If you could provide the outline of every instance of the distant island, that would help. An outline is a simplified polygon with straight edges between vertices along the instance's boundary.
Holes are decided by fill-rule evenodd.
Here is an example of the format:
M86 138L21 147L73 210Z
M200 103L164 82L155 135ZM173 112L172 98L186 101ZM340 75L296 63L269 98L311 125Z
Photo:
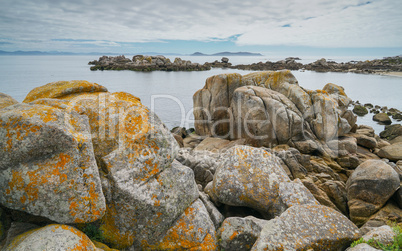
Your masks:
M205 54L200 52L196 52L190 55L191 56L263 56L263 55L259 53L243 52L221 52L213 54Z

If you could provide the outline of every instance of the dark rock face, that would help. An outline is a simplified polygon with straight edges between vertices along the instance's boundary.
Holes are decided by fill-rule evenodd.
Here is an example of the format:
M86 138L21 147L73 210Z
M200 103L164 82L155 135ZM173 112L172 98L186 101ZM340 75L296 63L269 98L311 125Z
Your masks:
M202 65L197 63L193 63L190 61L183 60L180 58L175 58L174 62L171 62L169 58L165 58L164 56L149 56L137 55L131 60L122 55L122 56L111 57L105 56L100 57L99 60L95 60L88 63L88 64L93 65L90 69L94 71L97 70L122 70L145 71L199 71L210 70L210 66L206 64Z
M369 113L368 112L368 111L366 107L360 105L356 105L353 110L353 111L356 115L363 116Z

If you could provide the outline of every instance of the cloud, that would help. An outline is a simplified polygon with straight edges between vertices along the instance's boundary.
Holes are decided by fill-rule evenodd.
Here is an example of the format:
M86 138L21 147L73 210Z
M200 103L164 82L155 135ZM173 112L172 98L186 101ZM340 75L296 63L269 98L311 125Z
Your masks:
M305 1L291 0L287 1L267 0L263 1L237 0L228 1L220 0L189 1L179 0L156 0L152 1L126 0L113 1L99 0L75 0L65 1L43 0L14 0L12 1L3 1L0 11L0 37L8 37L19 42L21 46L32 46L27 40L42 40L44 46L57 47L66 46L90 46L117 47L125 43L161 42L165 40L226 41L233 41L240 45L294 45L328 47L399 47L402 40L402 18L400 14L402 7L402 0L337 0L315 0Z

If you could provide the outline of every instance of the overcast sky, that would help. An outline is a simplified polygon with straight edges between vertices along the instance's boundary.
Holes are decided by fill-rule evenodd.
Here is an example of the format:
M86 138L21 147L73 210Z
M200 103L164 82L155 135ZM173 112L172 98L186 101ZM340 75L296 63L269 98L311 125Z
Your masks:
M128 54L147 51L187 53L198 51L210 53L226 50L231 51L239 51L268 52L272 50L304 50L363 51L368 54L372 51L402 54L402 0L261 0L257 1L239 0L205 0L201 1L179 0L71 0L67 1L49 0L0 0L0 50L12 51L17 50L34 50L47 51L54 50L76 52L119 52Z

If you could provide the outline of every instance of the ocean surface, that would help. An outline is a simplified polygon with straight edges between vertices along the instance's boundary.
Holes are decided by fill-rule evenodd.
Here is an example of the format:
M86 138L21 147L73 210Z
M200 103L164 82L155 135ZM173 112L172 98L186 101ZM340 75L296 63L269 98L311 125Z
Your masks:
M128 92L140 98L144 104L153 110L170 129L176 126L184 126L188 128L193 126L192 108L193 104L192 97L195 92L204 86L206 78L216 74L237 72L243 75L251 72L249 71L226 69L213 69L209 71L195 72L160 72L108 71L90 71L88 62L99 58L99 56L0 56L0 91L10 95L19 101L23 100L31 89L54 81L67 80L85 80L103 85L111 92L120 91ZM347 95L355 101L394 108L402 110L402 77L387 76L347 73L325 73L293 71L301 86L308 89L322 89L326 83L332 83L343 86ZM232 65L264 62L268 60L274 62L285 58L272 58L265 56L250 57L239 56L235 57L228 57ZM358 124L365 124L373 127L378 135L385 127L372 120L372 113L358 119ZM218 61L223 57L217 56L179 56L184 59L200 63ZM309 63L321 58L315 57L302 58L301 63ZM339 62L348 62L353 58L338 58L334 57L329 59ZM364 60L369 58L354 58L354 60ZM176 56L167 56L173 60ZM132 54L125 56L131 58Z

